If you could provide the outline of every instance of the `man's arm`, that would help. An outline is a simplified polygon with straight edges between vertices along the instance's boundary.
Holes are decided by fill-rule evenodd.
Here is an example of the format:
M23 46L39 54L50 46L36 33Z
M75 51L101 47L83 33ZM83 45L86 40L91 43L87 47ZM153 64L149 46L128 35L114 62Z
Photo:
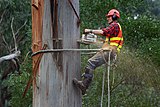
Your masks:
M114 23L110 24L107 28L103 28L102 31L103 31L103 35L108 36L106 37L117 36L120 30L119 25L117 23Z
M98 35L103 35L103 31L101 30L88 29L84 29L86 30L83 32L88 33L92 33Z

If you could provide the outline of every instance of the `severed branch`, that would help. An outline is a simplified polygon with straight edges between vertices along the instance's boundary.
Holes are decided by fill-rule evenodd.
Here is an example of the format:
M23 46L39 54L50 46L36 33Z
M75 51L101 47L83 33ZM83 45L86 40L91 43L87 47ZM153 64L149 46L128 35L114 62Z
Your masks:
M16 51L15 53L1 57L0 58L0 63L2 63L4 61L10 60L18 57L18 55L19 57L21 52L20 51Z

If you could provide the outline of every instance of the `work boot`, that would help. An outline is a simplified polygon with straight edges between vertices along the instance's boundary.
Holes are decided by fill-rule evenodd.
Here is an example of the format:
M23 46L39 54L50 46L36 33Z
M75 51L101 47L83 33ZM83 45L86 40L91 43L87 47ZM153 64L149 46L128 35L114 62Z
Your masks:
M74 77L73 82L76 86L77 87L82 91L82 95L85 95L86 91L91 83L92 79L93 78L84 78L84 80L83 81L79 81L75 78Z
M77 87L82 91L82 95L83 95L87 92L86 91L91 83L92 82L93 74L92 72L94 71L90 69L89 70L86 66L85 71L84 75L83 73L82 76L83 80L81 81L79 81L75 78L74 77L73 82L76 86Z

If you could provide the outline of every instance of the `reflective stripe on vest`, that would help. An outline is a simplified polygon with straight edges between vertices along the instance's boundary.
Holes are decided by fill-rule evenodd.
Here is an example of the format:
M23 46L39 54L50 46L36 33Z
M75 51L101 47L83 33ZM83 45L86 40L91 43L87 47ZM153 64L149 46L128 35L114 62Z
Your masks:
M111 41L116 40L123 40L123 37L114 37L110 38Z

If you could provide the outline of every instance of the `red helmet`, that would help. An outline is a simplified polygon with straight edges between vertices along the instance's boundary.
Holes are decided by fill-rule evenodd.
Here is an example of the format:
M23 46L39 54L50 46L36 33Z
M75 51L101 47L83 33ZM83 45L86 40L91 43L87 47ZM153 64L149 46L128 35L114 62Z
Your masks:
M118 10L115 9L111 9L108 13L107 15L106 13L107 18L108 16L112 16L116 15L116 17L120 18L120 14Z

